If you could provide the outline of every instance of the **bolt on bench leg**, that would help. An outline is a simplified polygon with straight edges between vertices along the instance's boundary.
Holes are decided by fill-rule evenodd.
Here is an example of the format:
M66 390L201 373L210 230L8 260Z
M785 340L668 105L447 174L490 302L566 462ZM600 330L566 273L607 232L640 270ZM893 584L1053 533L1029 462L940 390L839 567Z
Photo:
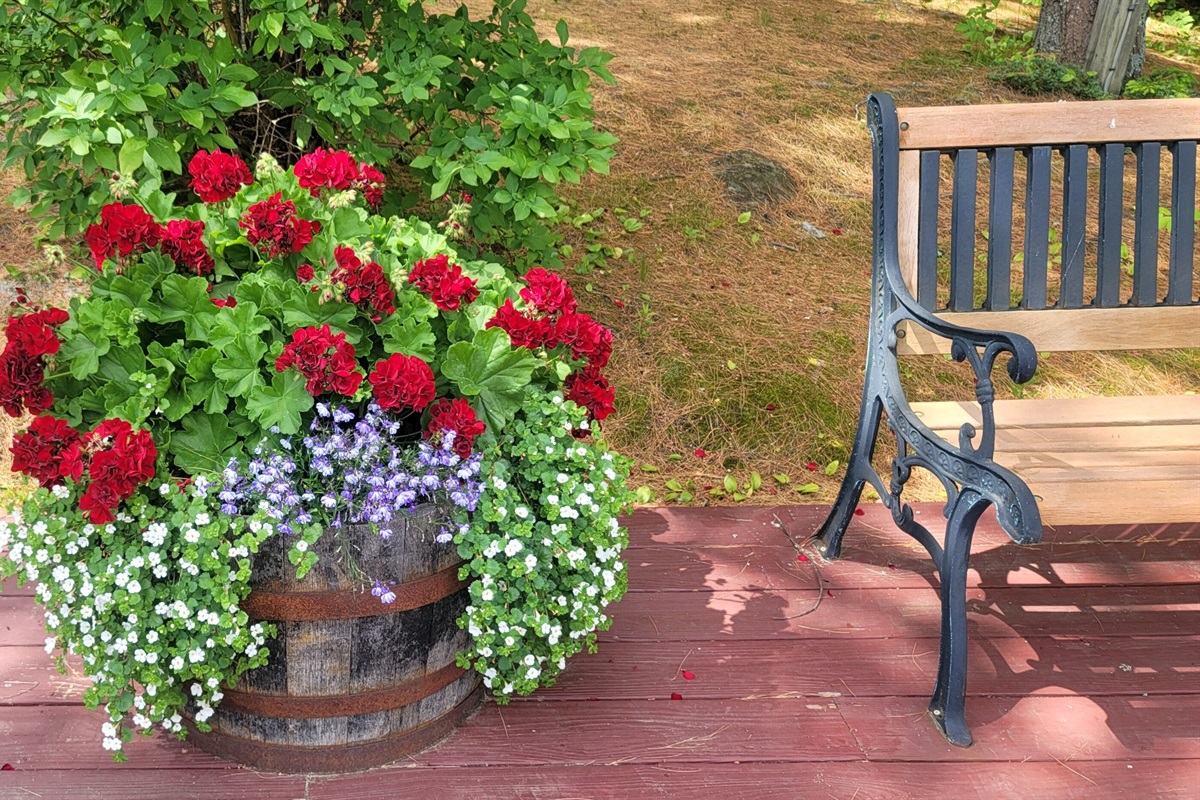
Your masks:
M941 641L938 673L929 711L936 725L950 743L962 747L970 746L973 740L965 720L965 700L967 673L967 656L966 581L971 544L976 523L991 502L967 488L956 500L947 522L943 552L939 566L942 613Z

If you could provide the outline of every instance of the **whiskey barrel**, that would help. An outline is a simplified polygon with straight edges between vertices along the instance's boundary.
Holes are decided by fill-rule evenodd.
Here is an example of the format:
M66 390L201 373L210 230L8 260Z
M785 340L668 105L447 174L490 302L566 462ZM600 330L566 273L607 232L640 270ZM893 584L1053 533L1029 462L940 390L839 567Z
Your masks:
M273 536L253 559L252 591L242 605L252 618L275 623L278 630L266 665L243 675L236 686L227 688L205 734L190 724L191 738L203 750L256 769L277 772L345 772L383 765L425 748L451 732L481 701L480 675L455 666L455 654L467 645L467 634L454 624L468 603L467 585L456 577L460 561L454 545L436 543L447 509L427 504L392 521L392 536L386 541L364 524L326 531L314 549L320 561L301 581L286 558L291 537ZM397 598L386 605L370 592L372 578L387 582Z

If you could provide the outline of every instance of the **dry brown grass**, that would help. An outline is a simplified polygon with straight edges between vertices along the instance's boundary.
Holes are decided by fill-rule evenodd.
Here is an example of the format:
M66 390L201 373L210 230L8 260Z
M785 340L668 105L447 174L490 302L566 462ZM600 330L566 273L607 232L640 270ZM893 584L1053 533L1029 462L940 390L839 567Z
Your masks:
M566 18L574 46L596 45L617 55L611 66L619 85L596 85L598 122L622 138L611 178L596 177L564 191L577 209L652 209L642 230L618 235L609 214L606 241L637 252L587 276L568 274L586 308L616 332L616 352L608 374L618 389L618 411L604 427L616 448L661 471L638 475L661 492L665 480L694 481L699 496L730 472L741 481L752 471L790 474L793 486L815 480L821 491L805 498L787 489L755 496L766 501L830 500L840 478L806 470L804 464L846 458L860 394L870 274L870 148L862 118L862 103L871 91L888 91L905 106L1022 100L987 77L988 69L965 58L955 26L972 1L946 0L925 4L895 0L764 0L735 3L724 0L530 0L528 10L552 39L557 18ZM1141 361L1104 354L1052 358L1037 390L1048 395L1094 391L1131 394L1196 388L1186 360L1152 357ZM711 163L717 154L752 149L785 164L799 183L794 200L756 210L750 224L738 225L739 209L727 201ZM949 369L936 363L932 375L916 377L916 394L948 384ZM831 234L820 240L802 232L805 221Z

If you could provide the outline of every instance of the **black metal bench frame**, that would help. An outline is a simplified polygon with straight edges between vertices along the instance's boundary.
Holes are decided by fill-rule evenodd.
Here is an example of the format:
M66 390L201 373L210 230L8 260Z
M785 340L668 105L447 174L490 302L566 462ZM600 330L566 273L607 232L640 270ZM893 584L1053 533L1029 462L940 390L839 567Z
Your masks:
M996 435L992 370L999 356L1007 356L1007 373L1019 384L1033 377L1039 357L1031 341L1020 334L969 329L937 317L927 272L921 290L910 292L902 274L897 235L901 126L891 97L875 94L868 99L868 127L873 141L873 270L865 381L857 430L844 481L829 516L817 534L826 558L838 558L843 537L865 485L872 485L899 528L917 540L930 554L940 577L942 618L939 668L928 712L950 743L967 747L973 741L964 717L967 673L966 589L969 553L976 524L989 505L994 507L1001 527L1016 543L1029 544L1041 541L1042 522L1036 497L1020 476L994 462ZM971 366L982 426L962 425L956 446L927 428L904 397L897 357L898 331L916 326L950 340L953 359ZM920 466L937 476L946 489L946 527L942 542L915 517L902 492L914 469ZM1025 148L1030 167L1029 195L1039 194L1032 202L1049 206L1050 176L1034 180L1036 169L1049 170L1050 147ZM884 413L898 445L887 481L871 464ZM1192 255L1179 255L1188 273L1178 278L1173 267L1167 304L1194 305L1191 270ZM975 161L979 151L971 149L970 172L961 190L971 192L969 240L955 233L952 247L974 247ZM1102 271L1091 307L1116 307L1116 276ZM993 178L991 191L1012 194L1012 147L995 147L985 152L990 160L1007 160L1007 182ZM957 293L952 284L949 311L974 310L972 280L963 280ZM1114 204L1120 213L1120 188L1113 203L1102 171L1100 186L1101 233ZM1003 284L982 308L1009 309L1007 265L1003 264ZM1126 144L1100 144L1101 158L1111 163L1124 158ZM1081 157L1086 171L1087 145L1055 145L1069 160ZM1081 291L1064 291L1057 307L1084 308ZM930 162L936 187L939 152L921 161L922 175ZM1112 260L1112 241L1100 245L1100 260ZM1082 215L1087 196L1075 200L1071 213ZM1189 224L1182 245L1191 251L1194 232ZM1150 279L1150 295L1141 297L1156 305L1154 282ZM959 180L956 172L954 214L958 215ZM1138 225L1143 224L1143 198L1139 194ZM1184 144L1195 163L1195 141ZM931 200L922 194L921 202L937 204L936 188ZM1002 234L1011 234L1011 201L1006 229ZM1045 278L1039 290L1045 307ZM1083 236L1080 216L1075 235ZM1010 253L1001 250L1000 260L1012 258ZM1195 171L1193 166L1190 190L1194 193ZM1130 305L1138 304L1137 288Z

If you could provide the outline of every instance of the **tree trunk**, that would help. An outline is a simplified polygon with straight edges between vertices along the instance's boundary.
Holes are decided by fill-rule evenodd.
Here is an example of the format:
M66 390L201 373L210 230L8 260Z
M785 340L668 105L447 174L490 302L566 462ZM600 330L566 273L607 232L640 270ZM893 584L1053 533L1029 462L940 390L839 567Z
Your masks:
M1084 66L1090 34L1095 18L1098 0L1044 0L1035 36L1034 45L1039 52L1055 54L1060 62L1077 66Z
M1060 62L1097 73L1108 92L1118 92L1126 79L1140 75L1145 59L1145 25L1148 8L1146 3L1126 0L1111 2L1107 0L1043 0L1033 45L1037 51L1055 55ZM1129 13L1137 17L1130 26Z

